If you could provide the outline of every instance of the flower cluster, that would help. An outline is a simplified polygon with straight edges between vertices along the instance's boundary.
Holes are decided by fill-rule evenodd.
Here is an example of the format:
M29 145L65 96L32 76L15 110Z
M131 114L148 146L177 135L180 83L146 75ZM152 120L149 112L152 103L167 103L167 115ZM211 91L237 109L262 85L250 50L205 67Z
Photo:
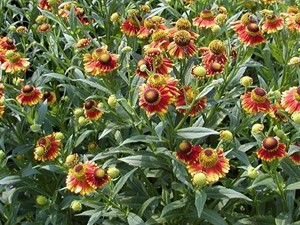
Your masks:
M42 137L37 141L36 146L34 150L34 156L35 160L40 161L50 161L56 159L60 151L61 143L60 139L57 138L55 133L43 137Z
M89 161L83 163L79 163L69 170L68 175L66 181L66 186L68 190L77 194L86 195L92 193L92 192L106 184L110 179L110 178L103 168L99 167L96 163Z

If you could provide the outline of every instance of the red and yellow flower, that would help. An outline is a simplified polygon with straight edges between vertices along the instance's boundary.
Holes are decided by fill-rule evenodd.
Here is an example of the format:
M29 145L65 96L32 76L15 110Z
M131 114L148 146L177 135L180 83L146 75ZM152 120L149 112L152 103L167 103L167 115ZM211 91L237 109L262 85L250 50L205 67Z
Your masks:
M199 159L199 153L200 153L202 149L201 146L195 146L193 145L188 141L185 140L181 142L178 147L178 150L175 155L180 161L188 165L197 163Z
M284 157L287 154L285 150L286 150L286 147L284 143L279 142L276 138L272 137L265 137L263 141L261 146L262 147L257 150L257 157L264 161L268 161L269 162L274 160L275 159L280 159Z
M200 13L199 17L194 18L193 21L193 25L199 28L199 29L206 28L206 29L209 28L213 27L215 24L216 26L215 17L212 11L207 9L205 9Z
M231 27L238 35L239 36L244 33L247 25L251 23L257 23L257 19L256 16L248 12L244 14L243 14L241 18L241 19L231 23Z
M226 175L229 171L230 167L229 160L225 157L223 155L223 149L219 148L220 149L215 150L211 148L205 148L200 151L198 160L196 163L188 165L187 167L190 174L193 175L198 173L201 172L206 174L207 181L208 183L212 183L216 182L221 178L225 177Z
M14 43L13 39L12 39L8 37L0 37L0 52L1 52L5 53L8 49L9 50L15 51L16 49L16 45L15 47Z
M35 160L40 161L44 161L53 160L58 157L58 153L60 149L61 144L60 140L56 139L55 138L55 133L48 135L39 139L36 144L36 146L34 152L34 156Z
M300 165L300 152L298 151L299 152L295 152L290 155L289 154L289 158L297 165Z
M46 101L47 99L47 104L50 105L52 105L56 100L56 96L55 92L53 92L45 91L43 94L42 98L42 102Z
M5 54L6 61L1 65L1 69L10 74L15 74L20 72L24 72L29 68L30 64L30 63L27 58L22 58L20 54L12 50L8 50Z
M270 14L272 15L267 16L265 21L264 22L262 26L262 31L268 33L276 33L278 31L283 29L284 25L284 23L283 18L279 17L278 17L274 14Z
M281 105L284 109L284 110L290 114L292 114L297 111L297 112L300 111L300 86L296 87L292 87L288 90L282 93L281 104Z
M180 30L180 31L175 32L174 36L174 40L168 45L167 51L172 57L180 59L184 59L184 58L192 56L196 54L196 47L191 35L190 34L188 31L184 30Z
M24 85L26 86L22 87L21 92L16 98L16 99L20 104L24 105L33 106L31 105L36 105L42 97L43 96L42 92L38 89L31 85Z
M159 16L153 16L153 17L145 19L143 22L144 23L143 26L141 26L137 34L137 37L143 39L147 38L151 35L154 30L164 30L168 28L163 24L163 18Z
M204 66L206 70L207 74L207 76L212 76L217 75L223 73L224 69L224 64L222 64L218 62L210 62L209 64L205 64Z
M53 8L53 6L47 2L49 1L47 0L42 0L39 2L39 6L41 9L51 11ZM57 0L57 3L55 4L59 4L60 2L60 0Z
M192 39L195 39L199 37L199 34L196 33L191 30L192 25L190 21L188 19L184 18L179 18L176 22L175 26L167 30L168 32L168 36L172 38L174 38L175 33L182 30L187 31L190 35Z
M288 28L291 32L300 32L300 14L299 12L296 14L288 15L287 19L286 20L286 24Z
M226 64L227 60L226 52L226 48L223 42L219 40L215 40L211 41L208 47L204 47L200 48L200 50L202 53L203 54L202 59L203 64L208 64L209 66L211 62L215 62L219 63L223 65Z
M265 38L263 37L262 32L259 27L256 23L249 23L246 27L244 32L239 35L239 40L243 43L247 45L254 46L258 45L265 42Z
M242 107L247 113L255 115L260 112L263 113L272 113L272 108L271 108L269 99L267 98L267 94L265 90L261 88L256 88L251 91L241 96L241 101Z
M191 86L182 86L184 87L180 88L178 97L177 98L175 104L176 108L180 113L185 114L186 114L188 111L190 116L194 116L201 112L206 108L207 98L206 96L199 98L201 99L195 100L195 99L198 93L196 92L198 91L193 90ZM194 103L193 104L193 105L190 104ZM188 108L192 107L191 108L191 109Z
M95 190L100 187L101 187L107 183L110 179L110 178L104 170L95 163L93 162L88 161L84 163L79 163L69 170L68 175L66 181L66 185L67 189L74 193L84 195L92 193Z
M99 167L96 166L96 163L95 166L97 167L88 167L86 171L86 175L87 181L88 184L95 189L96 189L103 186L104 185L110 180L110 178L103 168Z
M173 68L173 62L168 58L163 56L163 55L160 49L156 48L148 48L145 53L146 57L138 62L138 66L136 71L139 76L147 78L148 76L147 70L155 73L159 73L167 76L172 70ZM140 69L142 65L146 65L145 72Z
M84 113L86 118L90 120L97 120L101 118L103 114L104 113L97 108L98 104L99 103L94 100L89 100L84 103Z
M98 75L102 76L106 76L106 74L114 70L119 66L118 61L118 55L110 53L111 52L107 51L107 46L103 46L94 50L91 55L88 53L83 55L84 67L85 71L90 75L94 76Z
M161 50L167 50L167 48L170 43L167 30L156 30L152 33L151 38L152 41L149 44L145 46L145 49L153 48L157 48Z
M66 185L67 189L74 193L84 195L92 193L95 189L95 188L88 183L87 178L87 170L96 170L94 169L98 167L93 163L88 161L84 163L80 163L74 166L73 168L69 169L68 174L66 180Z
M140 27L143 21L142 17L139 15L135 13L134 14L130 16L121 24L120 28L123 33L127 35L132 37L133 36L137 36L138 32L140 31Z
M158 85L155 87L149 84L143 84L139 89L139 105L140 107L145 109L148 116L149 116L155 113L162 115L166 113L168 109L168 107L172 101L172 97L173 97L168 87L164 85Z

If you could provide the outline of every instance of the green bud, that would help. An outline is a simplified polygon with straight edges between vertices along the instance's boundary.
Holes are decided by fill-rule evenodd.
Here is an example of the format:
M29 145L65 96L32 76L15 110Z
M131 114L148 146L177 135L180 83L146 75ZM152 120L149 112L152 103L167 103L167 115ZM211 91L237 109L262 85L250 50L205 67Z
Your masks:
M254 179L258 176L258 171L254 168L251 166L249 166L247 170L247 174L249 178Z
M107 101L108 105L113 108L115 108L117 103L117 100L115 95L110 95Z
M0 160L3 160L5 156L5 152L2 150L0 150Z
M199 188L204 186L205 184L206 186L206 180L207 182L206 175L204 173L200 172L196 174L195 174L192 179L192 181L195 185L195 186L199 187Z
M291 117L294 122L298 124L300 124L300 112L294 112Z
M114 167L109 167L111 168L108 168L107 172L110 177L113 178L117 178L120 174L120 173L119 169L118 169Z
M42 195L38 195L36 199L36 203L41 206L45 205L46 203L47 205L47 201L48 201L46 197Z
M228 130L224 130L220 132L220 135L221 139L225 140L229 142L231 142L233 139L233 134Z
M77 200L73 200L71 204L71 208L74 212L78 212L82 210L82 206L81 202Z
M36 132L40 131L41 129L41 125L39 124L35 124L34 122L34 124L30 126L31 131Z

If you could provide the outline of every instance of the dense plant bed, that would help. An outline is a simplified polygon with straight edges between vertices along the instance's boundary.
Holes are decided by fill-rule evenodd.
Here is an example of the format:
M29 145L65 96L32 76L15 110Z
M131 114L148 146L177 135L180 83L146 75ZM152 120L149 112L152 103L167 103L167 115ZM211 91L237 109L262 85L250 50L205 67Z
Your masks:
M164 224L168 225L187 224L241 225L250 224L300 224L300 202L298 190L300 186L300 52L300 2L279 0L228 1L180 0L176 1L82 0L75 1L55 0L0 0L0 7L0 224L9 225L34 225L47 224L60 225L95 224L114 225L119 224L140 225Z

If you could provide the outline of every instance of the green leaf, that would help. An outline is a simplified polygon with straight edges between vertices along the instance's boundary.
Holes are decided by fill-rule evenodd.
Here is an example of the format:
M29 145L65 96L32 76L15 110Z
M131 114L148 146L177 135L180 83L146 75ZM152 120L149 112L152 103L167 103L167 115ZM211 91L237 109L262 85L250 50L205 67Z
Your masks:
M202 218L206 220L210 223L214 225L227 225L227 224L223 218L215 211L208 209L204 208L202 214Z
M278 225L290 225L290 223L292 218L291 217L291 212L287 213L280 213L275 219L275 224Z
M300 189L300 181L293 183L286 186L286 190L295 190Z
M94 215L93 213L89 220L87 224L88 225L94 225L102 215L104 213L101 211L97 211L99 212L95 211Z
M38 117L36 121L37 124L42 124L46 115L48 106L47 103L48 102L43 102L39 108L38 113Z
M119 159L119 160L128 164L132 166L148 168L162 168L166 166L166 164L162 162L161 162L156 158L154 156L144 155L137 155L133 156L130 156L122 158Z
M201 218L202 213L206 200L207 196L204 190L203 189L201 190L197 190L196 193L195 200L195 204L197 211L198 218Z
M184 128L180 129L177 131L177 135L183 138L187 139L191 139L202 138L211 135L219 135L219 132L213 130L208 128L202 127L190 127L188 128Z
M243 194L232 189L226 188L222 186L216 186L209 188L206 192L206 193L209 198L218 199L224 199L222 198L229 199L235 199L233 198L243 199L248 201L252 201L252 200Z
M153 136L143 135L136 135L138 136L134 136L125 140L121 145L121 146L126 144L133 143L141 142L146 143L160 142L160 141L157 137Z
M21 181L20 177L15 175L11 175L13 176L8 176L0 180L0 185L4 185L11 184Z
M248 188L249 189L261 186L266 186L272 188L276 188L276 184L274 182L272 177L271 177L267 174L260 174L253 182Z
M254 216L250 218L245 218L241 219L236 223L233 225L275 225L275 222L273 217L271 216Z
M290 159L286 157L287 158L283 158L280 162L281 165L283 169L288 175L289 176L295 178L299 180L300 178L300 170Z
M94 132L93 130L87 130L81 134L77 140L75 144L75 148L76 147L81 144L84 139L90 134Z
M137 169L138 168L135 168L120 178L114 187L112 191L112 198L121 190L126 182L132 175Z
M155 197L152 197L145 201L140 209L138 214L141 216L143 216L144 213L147 208L152 205L156 205L158 204L158 200L162 197L158 196L153 196Z
M175 209L181 208L185 207L187 201L184 197L183 199L178 200L170 203L165 206L164 207L161 213L160 217L162 217L168 213L169 212Z
M29 165L24 169L23 169L22 173L22 177L26 177L34 174L40 174L40 173L37 169L33 168L31 164Z
M104 92L108 94L111 94L111 92L106 88L99 84L94 81L92 81L85 79L73 79L73 81L78 82L80 82L88 84L88 85Z
M137 215L131 212L128 214L127 220L129 225L145 225L144 221Z
M214 89L216 85L221 83L224 82L224 79L220 78L216 80L213 80L209 85L205 86L205 88L200 92L196 98L197 99L199 99L205 96Z

